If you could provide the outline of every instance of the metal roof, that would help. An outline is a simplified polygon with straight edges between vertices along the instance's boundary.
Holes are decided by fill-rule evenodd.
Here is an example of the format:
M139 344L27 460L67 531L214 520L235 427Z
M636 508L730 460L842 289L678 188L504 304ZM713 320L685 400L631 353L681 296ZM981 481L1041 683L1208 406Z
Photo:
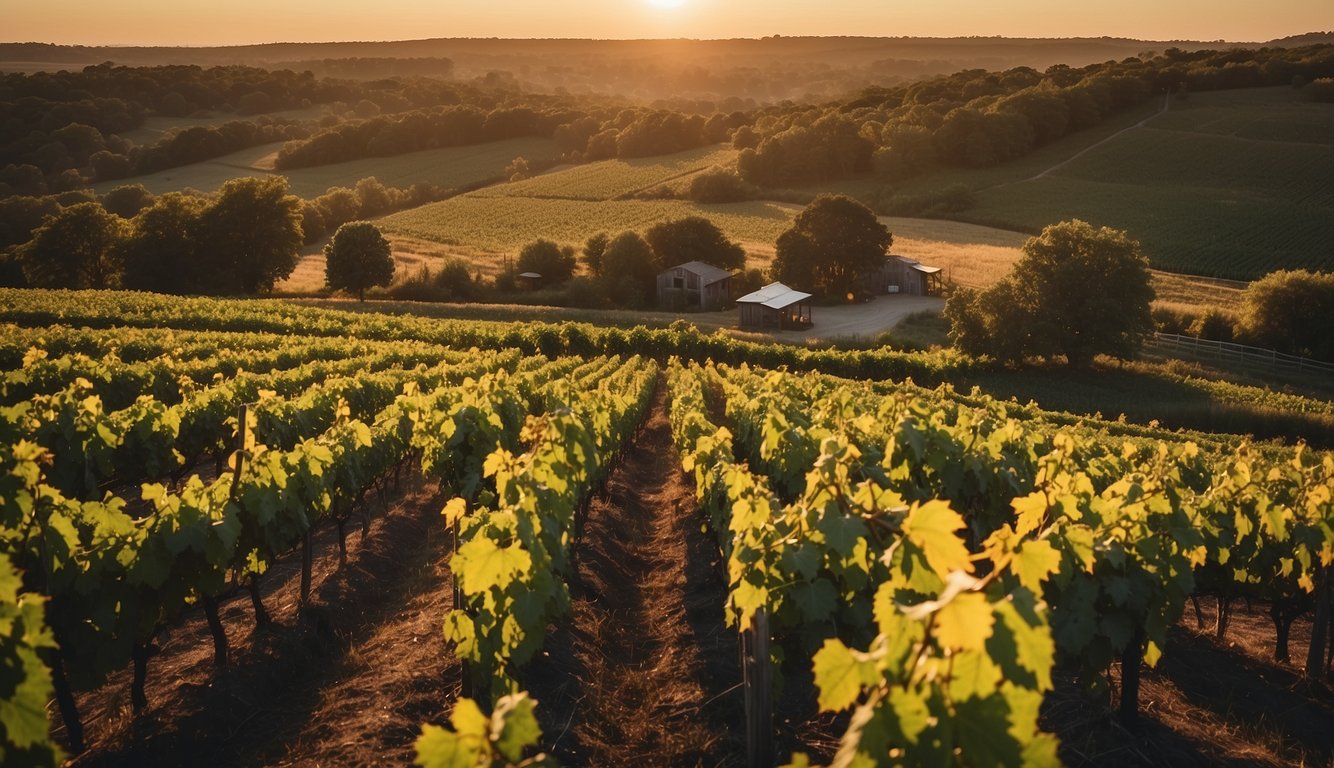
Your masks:
M911 265L911 268L922 273L929 274L934 274L939 272L943 269L940 267L934 267L924 266L919 263Z
M740 298L736 299L736 303L750 303L759 304L766 307L780 310L792 305L811 298L812 294L795 290L780 282L774 282Z
M663 272L669 272L680 270L688 271L700 276L703 285L706 286L734 276L731 272L703 262L695 260L674 266Z
M525 272L519 274L518 277L530 279L539 279L543 276L541 274L534 272Z

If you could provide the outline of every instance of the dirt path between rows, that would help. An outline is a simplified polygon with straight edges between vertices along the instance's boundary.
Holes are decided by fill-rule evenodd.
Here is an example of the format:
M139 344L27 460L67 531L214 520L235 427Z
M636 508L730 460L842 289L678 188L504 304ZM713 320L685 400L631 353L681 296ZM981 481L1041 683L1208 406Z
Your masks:
M577 572L572 584L572 616L548 641L548 655L535 664L526 684L542 704L544 735L549 748L564 764L596 766L650 765L657 766L739 765L744 757L742 701L735 632L724 625L722 606L726 596L717 544L703 528L691 481L683 474L667 418L665 383L660 381L650 415L601 495L592 500L577 549Z
M231 664L221 671L213 667L213 650L202 612L194 611L159 636L160 654L150 662L147 689L149 707L137 718L128 710L129 669L116 673L102 688L79 695L89 747L72 762L76 766L144 766L357 765L410 764L422 722L444 722L460 687L460 667L439 629L451 601L447 537L439 517L441 502L436 486L412 479L387 499L369 498L373 519L368 537L349 535L347 564L339 565L336 531L327 525L316 533L311 607L298 611L300 555L283 557L266 575L262 592L274 624L256 630L248 596L238 596L221 605L221 617L231 644ZM57 717L56 737L64 737Z

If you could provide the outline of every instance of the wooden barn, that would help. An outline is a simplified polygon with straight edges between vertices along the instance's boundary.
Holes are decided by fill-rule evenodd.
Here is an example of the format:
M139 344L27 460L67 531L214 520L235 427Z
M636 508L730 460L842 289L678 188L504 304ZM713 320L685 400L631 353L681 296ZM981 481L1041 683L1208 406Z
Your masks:
M939 295L943 287L942 268L927 266L916 260L901 256L890 255L878 269L868 272L863 278L863 288L872 295L901 293L906 295L929 296Z
M812 294L795 290L779 282L775 282L737 299L736 303L740 309L740 324L742 328L765 329L803 329L812 325L810 301Z
M666 269L658 274L656 284L657 299L659 307L670 309L694 309L713 310L722 309L730 299L732 272L698 261L691 261Z

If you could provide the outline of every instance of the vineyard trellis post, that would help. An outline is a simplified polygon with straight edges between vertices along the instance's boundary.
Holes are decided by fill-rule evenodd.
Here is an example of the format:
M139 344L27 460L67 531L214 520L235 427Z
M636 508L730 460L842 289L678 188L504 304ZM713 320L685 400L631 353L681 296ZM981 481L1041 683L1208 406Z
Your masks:
M1304 675L1308 681L1318 679L1324 667L1325 645L1328 640L1330 605L1329 569L1317 564L1314 615Z
M744 691L746 724L747 764L750 768L768 768L774 764L772 703L772 668L770 656L770 636L767 609L761 607L753 616L750 626L742 632L740 638Z

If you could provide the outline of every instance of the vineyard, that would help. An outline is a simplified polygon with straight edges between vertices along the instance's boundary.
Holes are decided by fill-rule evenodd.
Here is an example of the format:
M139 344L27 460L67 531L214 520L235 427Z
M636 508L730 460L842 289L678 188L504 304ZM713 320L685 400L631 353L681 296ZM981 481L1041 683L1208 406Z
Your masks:
M278 761L367 762L416 760L430 766L646 761L766 765L1044 765L1099 762L1074 748L1053 701L1115 702L1120 728L1158 719L1139 687L1181 649L1180 628L1213 606L1219 639L1253 601L1269 612L1271 670L1304 669L1306 683L1286 717L1329 718L1330 569L1334 564L1334 455L1307 449L1081 417L905 381L940 381L970 364L949 354L817 351L750 344L683 331L428 320L337 312L262 302L5 291L1 348L0 653L0 751L6 764L53 764L62 750L92 764L168 762L207 738L180 724L170 742L139 738L153 724L219 717L182 685L164 708L156 698L187 652L210 660L201 689L231 686L269 652L286 667L315 652L308 641L263 649L288 624L317 628L367 606L321 598L330 579L375 579L360 558L403 512L395 500L419 493L421 521L443 545L427 623L448 678L422 682L435 703L408 711L411 732L380 728L384 753L302 752L339 734L278 733L288 752L236 751L235 764ZM1327 737L1286 730L1255 762L1319 764L1334 758ZM255 712L226 726L244 744L267 690L259 677L236 697ZM101 731L115 726L134 733L114 748ZM652 605L677 606L674 620L653 619ZM651 559L671 539L681 555ZM616 686L643 675L647 692ZM419 639L388 634L405 651ZM1201 744L1203 763L1225 758ZM132 726L104 714L122 708ZM677 476L680 494L659 488Z

